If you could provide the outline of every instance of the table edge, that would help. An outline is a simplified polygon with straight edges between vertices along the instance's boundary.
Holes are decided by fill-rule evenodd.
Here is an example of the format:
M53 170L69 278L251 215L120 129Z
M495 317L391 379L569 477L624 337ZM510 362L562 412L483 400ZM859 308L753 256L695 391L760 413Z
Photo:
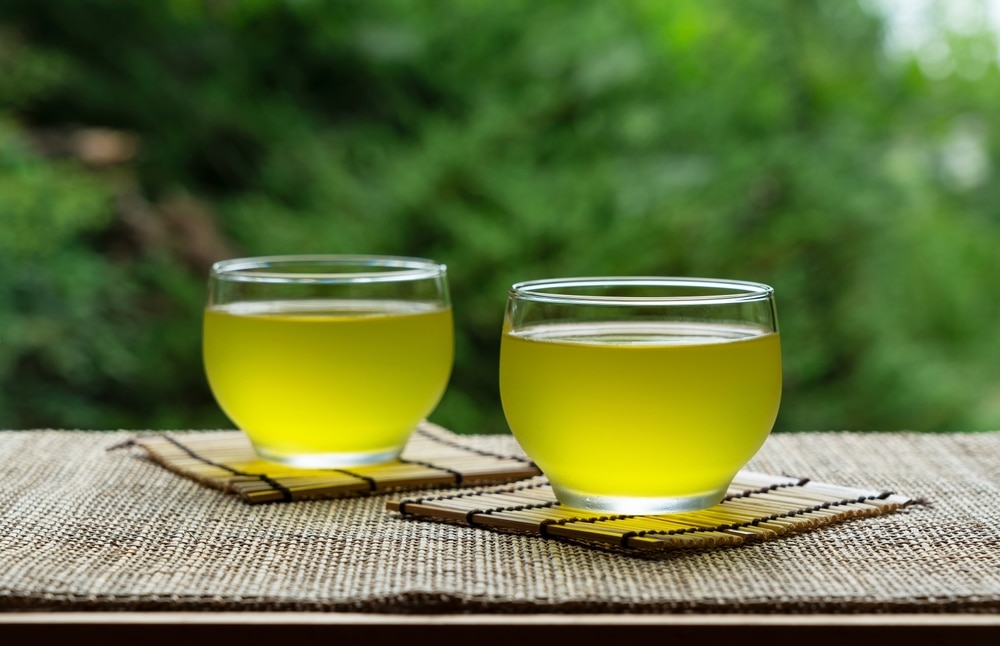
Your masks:
M472 625L581 626L607 625L612 626L691 626L706 625L729 626L896 626L1000 626L1000 613L954 612L898 613L755 614L739 613L637 614L566 614L544 613L394 614L372 613L260 611L203 612L195 611L172 612L168 611L133 612L129 611L0 611L0 625L115 625L350 625L449 626Z

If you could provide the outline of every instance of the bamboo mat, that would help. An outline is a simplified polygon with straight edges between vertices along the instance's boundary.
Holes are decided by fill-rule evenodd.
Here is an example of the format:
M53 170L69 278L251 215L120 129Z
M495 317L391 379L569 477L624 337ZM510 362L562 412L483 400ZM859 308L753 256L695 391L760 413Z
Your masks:
M399 459L387 463L338 469L301 469L259 459L245 435L240 430L187 434L154 434L132 438L118 447L133 446L143 449L150 459L170 470L212 488L233 494L249 504L346 497L408 489L505 483L538 475L539 471L531 461L516 455L502 455L478 449L462 441L461 436L432 423L424 422L415 430Z
M445 495L388 501L387 509L411 517L448 521L492 530L523 533L552 539L561 539L596 547L607 547L649 553L689 548L710 548L770 540L852 519L887 514L910 504L911 499L888 492L870 491L797 478L741 471L733 481L724 500L716 506L701 511L649 516L621 515L583 511L566 507L557 502L547 480L542 475L514 485L493 487L482 490Z

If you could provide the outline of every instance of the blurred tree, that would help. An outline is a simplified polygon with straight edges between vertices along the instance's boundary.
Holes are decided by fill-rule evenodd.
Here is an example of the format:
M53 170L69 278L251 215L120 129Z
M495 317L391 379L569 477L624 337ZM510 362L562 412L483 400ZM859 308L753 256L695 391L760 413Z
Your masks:
M199 427L225 424L205 387L199 363L200 300L208 262L230 255L321 252L388 253L434 257L449 264L458 333L453 383L433 419L462 432L503 432L496 377L500 322L509 283L552 275L665 274L728 276L765 282L776 286L787 380L777 430L856 429L976 430L1000 427L1000 343L997 336L1000 223L993 162L998 156L996 57L976 74L931 76L916 62L894 62L883 53L883 19L864 5L839 1L553 1L203 2L164 0L142 3L7 0L0 13L0 114L6 115L0 195L0 249L17 248L0 269L0 360L0 425ZM138 154L110 168L93 166L71 145L67 160L43 145L46 132L66 139L97 126L139 140ZM975 60L995 37L984 31L948 37L950 57Z

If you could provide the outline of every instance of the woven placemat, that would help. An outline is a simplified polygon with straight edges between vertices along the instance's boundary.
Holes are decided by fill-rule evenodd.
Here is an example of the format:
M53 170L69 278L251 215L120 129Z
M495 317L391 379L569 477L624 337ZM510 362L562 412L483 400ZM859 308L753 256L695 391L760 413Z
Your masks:
M568 540L489 530L385 510L388 500L445 496L477 489L442 489L302 502L252 505L178 475L149 460L142 449L107 451L110 447L151 432L139 429L92 431L48 429L0 432L0 611L168 611L364 613L370 615L412 615L529 613L543 616L650 615L690 615L693 620L710 622L720 615L973 614L1000 614L1000 433L834 432L773 433L746 469L759 473L809 476L810 480L907 495L914 501L893 513L835 523L777 539L731 547L654 552L576 544ZM496 454L525 456L511 435L460 435L461 443ZM180 439L204 435L204 430L176 429L168 433ZM540 481L532 478L488 488L505 489Z
M417 518L448 521L492 530L522 533L594 546L611 547L640 552L661 552L667 550L741 545L748 542L765 541L855 518L877 516L892 512L909 504L911 499L884 491L870 491L809 480L741 470L731 484L724 500L711 508L695 512L641 516L588 512L563 506L556 499L547 478L539 476L515 485L493 487L471 492L388 501L386 509Z
M415 430L399 458L384 464L335 469L301 469L263 460L256 455L246 435L239 431L224 431L179 435L162 433L139 436L119 445L140 447L155 462L170 470L212 488L235 495L248 504L346 497L418 488L456 487L503 483L529 478L541 473L531 461L516 455L504 455L478 449L462 441L461 436L431 422L423 422Z

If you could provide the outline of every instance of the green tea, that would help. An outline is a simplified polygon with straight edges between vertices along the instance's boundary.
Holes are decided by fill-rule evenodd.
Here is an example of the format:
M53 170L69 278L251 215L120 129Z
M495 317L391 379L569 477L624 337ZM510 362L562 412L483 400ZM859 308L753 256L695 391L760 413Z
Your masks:
M204 362L209 383L222 409L238 427L245 431L262 457L307 466L370 461L366 456L373 454L391 457L398 453L417 424L435 408L447 385L453 361L452 310L403 302L288 301L241 303L206 309L204 320ZM316 456L311 464L307 454Z
M503 334L500 363L500 388L504 413L516 439L556 487L586 495L649 498L698 496L722 490L763 444L777 416L781 391L781 366L779 334L742 326L663 323L626 322L537 326Z

